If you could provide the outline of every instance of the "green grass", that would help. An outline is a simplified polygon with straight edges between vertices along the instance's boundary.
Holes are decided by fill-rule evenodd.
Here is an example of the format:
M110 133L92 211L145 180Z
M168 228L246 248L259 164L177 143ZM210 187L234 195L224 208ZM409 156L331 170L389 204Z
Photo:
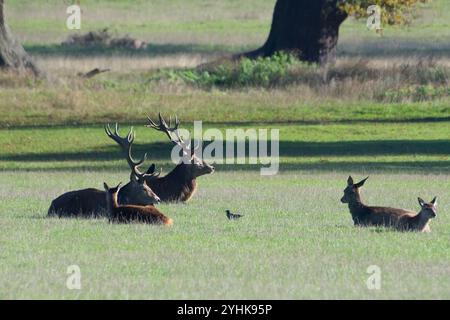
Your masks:
M77 220L44 218L51 199L65 191L87 187L101 188L103 180L112 184L127 180L126 166L113 143L106 138L100 127L25 128L1 130L0 223L4 231L0 236L0 298L152 298L156 299L177 298L191 299L202 298L244 299L327 298L385 299L398 298L449 298L448 238L450 225L449 208L446 192L450 188L449 123L428 123L296 125L251 125L260 128L280 128L281 173L272 177L259 176L259 166L219 166L216 174L199 178L199 191L188 205L164 204L159 208L176 221L171 229L140 225L109 225L106 220ZM364 189L367 203L417 209L416 197L439 197L438 218L432 222L432 234L397 233L383 228L354 228L346 205L339 202L348 174L359 177L371 175ZM135 153L148 151L150 157L167 171L172 165L168 159L168 144L161 135L138 126ZM67 266L79 264L82 274L82 291L71 291L65 288ZM367 268L375 264L382 269L382 290L372 291L366 288ZM228 222L223 213L227 207L246 215L241 221Z
M0 236L0 298L33 298L82 299L92 298L131 299L285 299L289 298L366 299L448 299L450 282L448 242L450 219L446 213L450 208L444 191L450 187L448 174L372 174L364 194L367 202L417 209L416 196L420 195L428 199L436 194L441 197L438 217L432 224L432 234L398 233L376 228L362 229L353 227L347 208L339 202L347 175L332 173L285 173L266 179L253 172L218 172L214 175L201 178L199 192L189 205L161 205L160 209L175 220L171 229L140 225L110 225L104 220L49 219L44 217L51 198L68 189L99 185L104 180L113 183L126 178L127 171L64 172L18 172L2 173L0 221L3 231ZM65 287L67 266L80 265L82 276L82 289L71 291ZM367 268L370 264L380 266L382 273L381 291L371 291L366 288ZM227 222L224 211L228 207L246 215L241 221Z
M82 32L108 27L121 34L128 34L145 39L152 43L171 43L208 44L212 43L226 47L225 51L240 51L250 46L254 47L260 45L265 39L269 31L275 0L250 0L243 3L231 0L219 2L210 0L204 1L197 0L188 2L174 0L170 1L83 1ZM358 52L367 55L376 52L383 52L387 55L396 54L409 55L423 51L421 45L425 44L424 48L435 54L444 54L450 37L448 17L450 13L448 0L434 0L430 3L422 6L417 18L409 27L393 27L385 26L384 39L366 30L365 21L357 21L350 19L343 24L341 32L340 51L342 55L352 55ZM55 44L66 38L71 32L65 28L65 5L63 1L54 0L42 2L16 1L7 4L7 15L11 26L29 45ZM393 44L407 41L406 47Z
M243 36L251 34L257 37L269 28L271 12L274 6L274 0L252 1L243 4L235 1L226 1L218 3L213 1L193 1L188 3L181 1L139 1L116 3L112 1L85 1L82 6L83 10L82 31L104 28L109 28L121 33L127 33L150 40L160 42L164 39L180 39L188 37L195 41L208 42L204 35L218 35L225 39L233 32ZM7 12L12 29L27 38L27 42L39 43L43 41L49 43L62 39L71 33L65 26L65 12L66 6L60 1L50 1L32 4L18 1L7 6ZM23 19L25 14L28 19Z
M450 113L448 87L449 2L437 0L425 6L420 17L408 28L386 27L383 38L365 30L364 22L346 21L341 30L338 65L328 70L306 67L295 70L295 80L284 85L246 86L241 77L261 75L252 71L238 74L238 86L200 86L172 81L151 81L162 65L192 66L202 62L204 56L243 51L260 45L267 36L275 0L223 1L200 0L114 1L83 0L83 32L108 26L120 35L129 33L150 42L149 49L139 52L101 48L64 48L57 45L71 33L65 29L64 1L31 2L19 0L7 2L7 20L26 48L59 79L48 83L0 72L0 255L0 298L85 299L94 298L195 299L285 299L289 298L368 299L450 299L450 252L448 244L450 226L448 192L450 188ZM126 182L129 176L126 163L111 140L103 133L103 123L119 121L124 126L134 123L137 134L134 152L138 155L148 151L149 159L166 172L175 165L169 161L170 144L162 135L142 127L145 116L159 113L178 115L188 129L194 120L204 120L204 128L256 128L280 130L280 174L268 178L259 175L260 165L217 165L217 173L199 178L199 190L189 204L163 204L158 207L175 221L172 228L137 225L111 225L105 220L85 220L45 218L51 199L69 190ZM339 202L349 173L357 179L370 175L363 196L368 204L418 209L417 195L427 200L438 195L438 218L431 223L432 234L400 233L381 228L354 228L347 207ZM79 264L82 274L82 291L66 289L67 266ZM366 289L368 266L377 264L383 273L380 292ZM85 82L74 75L98 67L112 67L112 71ZM246 215L241 221L228 222L223 210L232 209ZM422 58L431 55L442 59L437 66ZM188 56L198 56L194 61L177 64ZM193 70L174 70L188 75ZM360 62L360 57L368 58L371 63Z
M373 121L384 122L397 122L408 121L415 122L431 120L438 121L448 121L450 113L449 97L439 97L435 100L420 102L411 102L405 101L381 103L372 98L357 97L373 94L374 88L366 89L370 82L362 84L356 80L350 80L342 85L331 87L326 85L315 88L307 85L265 90L260 88L241 90L206 90L192 88L174 83L146 83L150 75L141 77L137 73L132 80L117 80L109 76L86 85L49 86L36 84L20 84L0 91L0 109L2 113L0 120L0 128L12 127L87 124L98 124L110 121L131 122L142 122L148 114L154 116L160 111L167 115L177 114L185 122L200 120L211 123L315 123ZM386 91L401 100L402 96L396 91ZM382 83L376 90L380 90L389 83ZM320 94L321 88L329 91Z
M321 125L251 124L245 126L204 124L204 130L212 127L224 130L230 128L280 129L280 166L282 170L317 170L332 171L371 170L448 172L450 168L450 122L422 122L420 123L362 123ZM2 151L0 158L0 170L30 170L34 171L45 170L101 170L122 169L126 166L115 144L106 137L102 127L97 126L79 127L1 129L0 134L0 144ZM136 132L135 152L140 155L147 151L150 160L167 169L173 166L168 157L171 146L164 135L139 125L134 127ZM227 171L240 169L240 167L219 164L219 168ZM245 165L244 170L257 170L259 166ZM128 128L124 126L121 131L123 136Z

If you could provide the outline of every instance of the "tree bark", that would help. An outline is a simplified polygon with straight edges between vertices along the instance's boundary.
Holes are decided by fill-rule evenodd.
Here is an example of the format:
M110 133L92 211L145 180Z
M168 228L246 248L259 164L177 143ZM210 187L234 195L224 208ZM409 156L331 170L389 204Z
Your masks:
M40 77L44 76L44 73L37 67L35 63L31 58L26 52L22 46L15 38L10 31L5 21L4 12L4 0L0 0L0 68L6 68L15 70L21 73L29 71L35 76Z
M339 32L339 28L343 21L347 18L347 14L339 9L337 5L338 0L277 0L274 11L271 29L267 40L263 46L256 50L242 54L247 57L252 58L260 56L270 56L279 51L289 51L294 53L303 61L318 63L322 64L332 62L334 62L336 54L336 48Z

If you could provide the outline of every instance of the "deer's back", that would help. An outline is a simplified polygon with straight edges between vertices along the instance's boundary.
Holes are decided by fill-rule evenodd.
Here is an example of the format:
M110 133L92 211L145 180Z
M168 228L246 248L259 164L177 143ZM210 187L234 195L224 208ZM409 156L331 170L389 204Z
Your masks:
M106 212L106 196L105 192L94 188L88 188L90 189L85 189L67 192L53 200L48 211L48 216L56 215L63 217L98 217L104 215Z
M357 220L354 224L365 225L384 226L388 227L397 226L401 218L405 216L413 216L417 213L408 210L386 207L366 207L359 212L356 216Z

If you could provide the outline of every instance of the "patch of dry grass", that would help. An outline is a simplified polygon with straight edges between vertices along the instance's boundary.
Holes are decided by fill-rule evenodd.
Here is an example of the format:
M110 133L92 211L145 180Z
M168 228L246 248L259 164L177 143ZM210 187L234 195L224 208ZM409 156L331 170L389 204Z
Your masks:
M346 59L327 69L304 66L292 69L282 84L269 88L252 87L228 89L202 88L174 80L149 81L156 74L152 66L167 64L195 64L200 57L184 60L172 60L166 57L144 60L110 58L111 63L115 63L112 71L88 80L75 76L78 71L85 72L95 67L105 68L112 67L104 60L79 60L73 65L68 65L70 60L64 61L51 72L60 80L56 83L46 83L8 72L0 72L0 111L2 115L0 126L34 125L72 123L98 123L113 119L140 123L147 113L162 111L167 114L178 114L188 120L201 119L208 122L285 121L313 121L389 119L444 118L450 114L448 104L449 68L437 62L416 60L414 64L385 65L361 60L351 61ZM417 101L430 101L425 104L410 104ZM144 66L149 67L148 71L137 71Z
M306 103L318 95L322 101L330 100L345 101L391 101L394 95L397 102L433 100L448 97L450 90L450 68L430 58L425 59L421 58L404 63L378 64L366 59L346 59L339 61L336 65L321 67L299 63L288 58L273 57L275 58L252 61L245 59L237 64L227 64L215 66L206 71L194 69L168 72L164 71L158 76L152 77L158 81L181 80L193 86L201 88L226 88L236 90L251 87L262 87L283 90L287 88L293 88L297 91L296 95L301 95Z

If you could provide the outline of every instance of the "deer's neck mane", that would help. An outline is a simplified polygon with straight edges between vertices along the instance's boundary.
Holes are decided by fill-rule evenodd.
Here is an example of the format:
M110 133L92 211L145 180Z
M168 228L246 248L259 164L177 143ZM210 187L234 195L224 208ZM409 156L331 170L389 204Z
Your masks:
M184 183L188 184L191 181L196 179L194 178L193 178L188 170L188 166L182 163L179 163L174 169L167 174L164 178L171 180L177 181L179 183Z
M108 192L107 193L107 197L108 195L107 202L107 209L109 213L110 213L119 206L118 203L117 196L118 198L118 192L112 194Z
M363 210L367 207L360 201L356 201L354 200L350 202L349 201L348 205L350 212L354 213L358 213L358 212Z
M354 198L348 204L349 209L355 223L360 221L359 220L367 213L367 206L362 202L361 197L359 194Z
M174 169L161 179L163 179L167 185L166 186L170 195L171 200L180 201L187 201L192 197L196 190L197 185L195 176L194 178L189 171L189 167L182 163L179 163Z

